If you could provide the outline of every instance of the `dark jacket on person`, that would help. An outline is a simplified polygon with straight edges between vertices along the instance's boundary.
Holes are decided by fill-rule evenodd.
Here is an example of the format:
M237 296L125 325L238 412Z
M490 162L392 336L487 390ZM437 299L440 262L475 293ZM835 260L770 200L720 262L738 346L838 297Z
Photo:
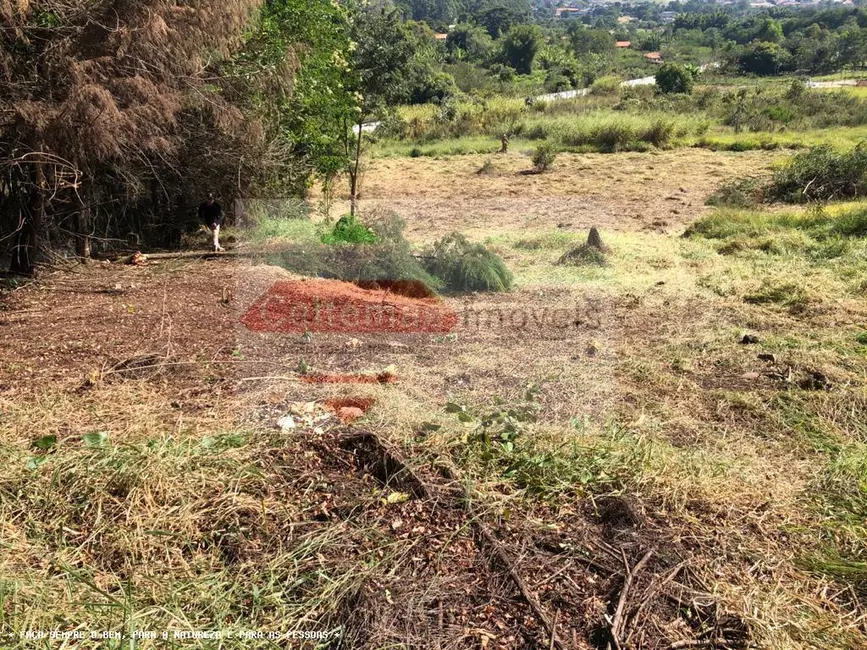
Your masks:
M222 207L218 202L214 201L210 203L205 202L200 205L199 210L199 218L206 226L211 227L221 224L223 219Z

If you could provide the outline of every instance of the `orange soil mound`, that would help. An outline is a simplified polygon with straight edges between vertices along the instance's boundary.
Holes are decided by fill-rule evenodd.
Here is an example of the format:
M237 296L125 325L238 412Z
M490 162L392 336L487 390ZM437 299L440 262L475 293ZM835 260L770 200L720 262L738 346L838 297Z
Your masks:
M338 374L316 373L301 376L301 381L305 383L322 384L388 384L397 382L397 376L388 372L374 374Z
M369 291L349 283L319 279L305 281L277 281L248 311L240 320L248 329L259 332L301 333L309 332L366 333L443 333L452 331L457 324L457 314L441 301L434 298L409 298L386 291Z
M364 290L373 291L383 290L398 295L411 298L433 298L437 296L432 290L423 283L419 281L396 281L381 280L377 281L360 281L355 284Z

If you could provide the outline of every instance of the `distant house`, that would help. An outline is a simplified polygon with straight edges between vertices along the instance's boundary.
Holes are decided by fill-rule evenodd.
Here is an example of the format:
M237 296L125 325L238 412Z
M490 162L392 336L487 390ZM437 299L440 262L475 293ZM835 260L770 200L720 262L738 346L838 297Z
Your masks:
M632 45L631 41L616 41L615 46L618 48L628 48Z
M617 20L618 24L626 24L634 20L635 20L635 18L631 16L619 16Z
M650 52L644 54L644 57L651 62L657 64L661 64L663 61L662 56L660 52Z
M674 22L678 14L677 12L671 11L664 11L660 13L660 18L663 23L669 24Z
M434 37L437 41L446 41L448 37L448 33L436 33L435 32Z

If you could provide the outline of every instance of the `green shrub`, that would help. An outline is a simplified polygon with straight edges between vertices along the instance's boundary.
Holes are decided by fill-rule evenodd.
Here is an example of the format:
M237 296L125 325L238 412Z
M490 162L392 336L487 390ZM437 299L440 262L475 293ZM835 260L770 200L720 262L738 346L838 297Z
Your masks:
M456 292L505 292L512 288L513 276L501 258L481 244L474 244L468 241L465 236L459 233L451 233L435 244L422 257L426 272L438 279L447 291Z
M765 191L769 198L790 203L802 203L810 201L825 201L852 198L864 195L867 190L867 146L862 142L852 150L839 152L828 146L815 147L806 152L798 154L787 164L775 172L773 179Z
M593 143L603 152L613 153L624 149L628 149L635 140L635 131L630 124L623 122L613 122L596 127L591 133L591 138Z
M640 134L639 138L643 141L658 147L662 147L669 143L675 131L675 125L673 121L660 119L655 121Z
M410 281L422 284L433 292L442 288L442 282L428 273L413 254L411 246L402 234L406 223L394 214L376 215L369 220L369 230L376 240L372 243L341 242L330 244L318 243L289 244L278 253L268 255L268 261L295 273L313 277L319 277L357 283Z
M660 92L668 94L680 93L685 94L691 93L694 86L694 77L692 73L683 66L675 63L667 63L662 65L656 75L656 85Z
M376 235L366 226L357 220L355 216L347 214L340 218L332 231L323 234L321 240L324 244L332 245L341 243L360 244L368 244L377 242Z
M533 154L532 159L535 169L539 172L546 172L553 164L557 156L557 152L554 146L548 142L543 142L538 146Z
M595 95L615 95L619 93L621 89L622 81L619 77L613 76L604 76L595 80L591 86L590 92Z

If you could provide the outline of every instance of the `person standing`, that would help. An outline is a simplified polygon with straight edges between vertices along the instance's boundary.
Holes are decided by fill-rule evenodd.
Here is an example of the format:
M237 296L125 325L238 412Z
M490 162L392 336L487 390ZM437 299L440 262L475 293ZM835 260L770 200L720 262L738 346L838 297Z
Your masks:
M209 228L213 236L213 244L215 252L220 252L225 250L220 246L219 238L220 230L223 219L223 214L221 205L215 199L213 193L208 193L207 199L199 207L199 217L205 226Z

